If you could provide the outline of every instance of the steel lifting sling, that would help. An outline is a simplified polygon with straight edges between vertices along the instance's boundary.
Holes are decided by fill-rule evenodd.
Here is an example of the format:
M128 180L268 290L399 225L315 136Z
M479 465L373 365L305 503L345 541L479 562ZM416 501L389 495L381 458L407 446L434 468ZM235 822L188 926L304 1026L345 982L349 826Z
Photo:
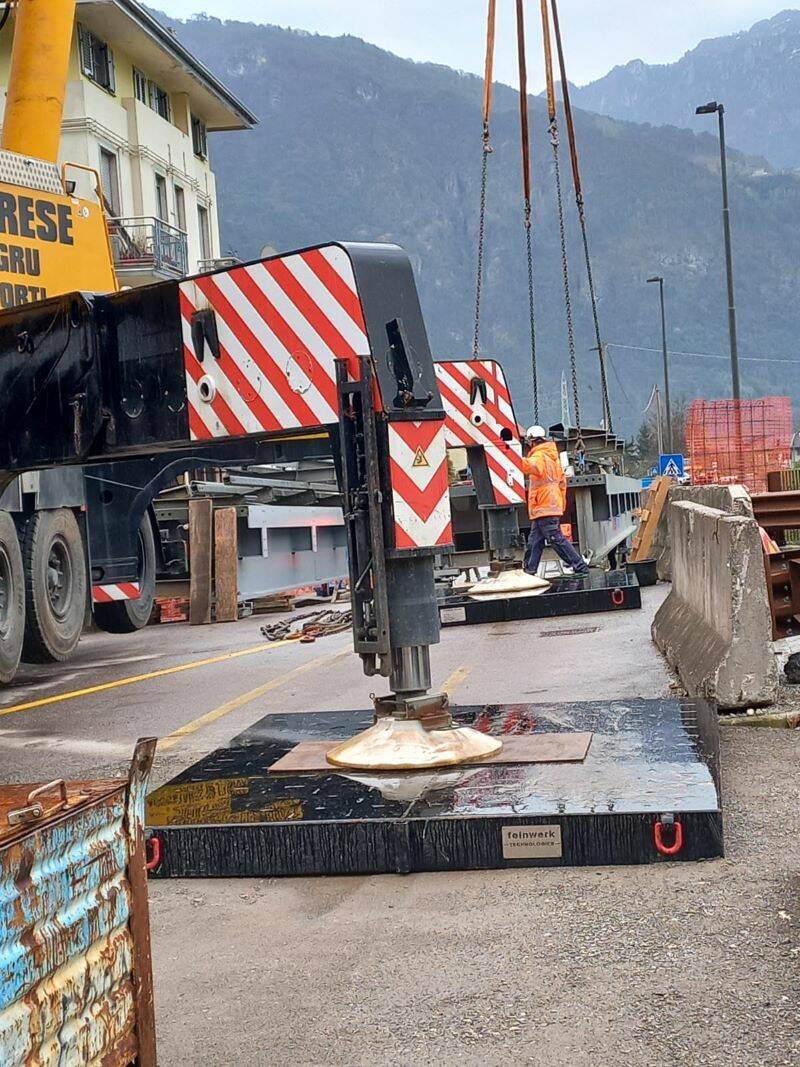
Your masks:
M605 347L601 338L596 292L588 241L585 208L570 93L558 12L557 0L550 0L554 35L558 59L562 98L570 155L571 166L576 204L581 231L595 335L599 360L604 423L609 434L613 432L613 423L610 403L605 355Z
M520 80L520 117L523 175L523 219L526 237L526 245L531 356L532 398L533 414L536 421L540 419L536 349L535 311L531 222L531 191L529 133L527 103L527 80L525 56L523 0L517 0L517 27ZM483 104L482 167L481 172L475 317L473 344L473 358L480 358L480 324L485 248L485 233L488 171L488 158L492 151L490 133L496 17L496 0L489 0L488 11Z

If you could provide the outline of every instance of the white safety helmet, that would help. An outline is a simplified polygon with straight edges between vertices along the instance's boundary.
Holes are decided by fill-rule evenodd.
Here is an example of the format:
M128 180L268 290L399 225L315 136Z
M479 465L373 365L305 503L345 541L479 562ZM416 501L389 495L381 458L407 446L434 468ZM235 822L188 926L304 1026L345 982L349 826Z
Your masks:
M544 428L538 425L535 425L528 428L525 435L526 439L531 440L541 439L543 440L547 438L547 434Z

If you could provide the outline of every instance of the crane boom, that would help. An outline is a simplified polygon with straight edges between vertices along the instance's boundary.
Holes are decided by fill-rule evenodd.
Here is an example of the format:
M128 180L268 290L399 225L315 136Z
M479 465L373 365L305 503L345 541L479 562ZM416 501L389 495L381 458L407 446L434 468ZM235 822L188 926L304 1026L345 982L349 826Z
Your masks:
M56 164L58 157L67 78L76 4L76 0L21 0L15 7L15 27L6 107L3 120L2 143L3 150Z

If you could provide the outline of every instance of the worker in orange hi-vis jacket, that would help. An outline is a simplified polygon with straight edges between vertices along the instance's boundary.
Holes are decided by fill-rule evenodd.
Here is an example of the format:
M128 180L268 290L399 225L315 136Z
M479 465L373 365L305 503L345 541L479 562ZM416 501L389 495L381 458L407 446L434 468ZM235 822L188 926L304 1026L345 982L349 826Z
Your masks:
M588 572L588 565L561 531L560 522L566 507L566 479L555 442L547 439L545 430L540 426L531 426L526 433L526 439L530 445L530 451L523 461L523 471L529 478L528 505L531 527L523 564L526 573L536 575L545 544L549 544L566 564L573 569L576 576L585 576Z

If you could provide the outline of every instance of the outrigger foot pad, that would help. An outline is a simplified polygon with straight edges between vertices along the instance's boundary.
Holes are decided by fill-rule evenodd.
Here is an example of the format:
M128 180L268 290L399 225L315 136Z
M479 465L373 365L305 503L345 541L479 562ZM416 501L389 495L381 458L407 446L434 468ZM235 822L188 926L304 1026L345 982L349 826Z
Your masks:
M502 741L473 728L452 725L428 730L419 719L402 719L386 716L378 719L373 726L332 748L327 754L327 761L337 767L370 770L408 770L460 765L476 762L498 753L502 748Z

